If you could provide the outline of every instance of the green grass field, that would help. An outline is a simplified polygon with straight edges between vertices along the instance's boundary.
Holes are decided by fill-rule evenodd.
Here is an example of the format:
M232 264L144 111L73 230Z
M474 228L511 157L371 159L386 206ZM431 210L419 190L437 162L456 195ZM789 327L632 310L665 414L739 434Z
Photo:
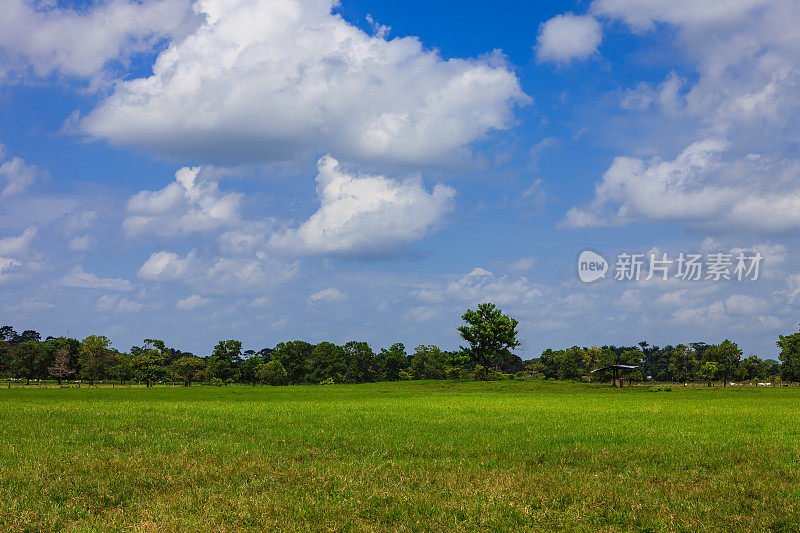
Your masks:
M800 388L674 388L668 392L651 392L643 386L617 390L588 384L505 382L409 382L360 385L294 387L0 389L0 527L1 531L104 530L168 531L295 530L510 530L527 529L685 531L707 530L800 531Z

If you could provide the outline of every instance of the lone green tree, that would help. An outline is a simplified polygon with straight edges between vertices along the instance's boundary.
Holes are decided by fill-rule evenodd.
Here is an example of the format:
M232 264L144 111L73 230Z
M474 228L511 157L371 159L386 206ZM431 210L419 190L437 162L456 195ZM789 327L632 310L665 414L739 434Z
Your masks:
M481 365L487 368L497 368L503 362L514 357L513 350L521 344L517 338L517 331L518 321L506 315L492 303L479 304L477 310L468 309L461 317L466 324L457 328L463 339L469 344L468 348L461 348L468 354L473 365Z

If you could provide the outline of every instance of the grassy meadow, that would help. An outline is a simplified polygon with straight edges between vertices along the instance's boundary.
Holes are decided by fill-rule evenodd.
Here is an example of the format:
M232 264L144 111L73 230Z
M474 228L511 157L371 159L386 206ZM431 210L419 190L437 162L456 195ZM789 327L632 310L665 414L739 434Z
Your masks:
M368 530L482 530L800 531L800 388L682 388L654 393L646 387L615 389L597 385L505 381L501 382L405 382L356 385L287 387L25 388L0 389L0 531L99 531Z

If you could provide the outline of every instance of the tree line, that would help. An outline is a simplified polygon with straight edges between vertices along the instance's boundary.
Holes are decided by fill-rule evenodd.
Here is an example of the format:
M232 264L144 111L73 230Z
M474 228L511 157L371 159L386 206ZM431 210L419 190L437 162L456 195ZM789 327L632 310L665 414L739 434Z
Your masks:
M518 339L518 322L488 302L465 312L458 330L467 345L448 351L433 345L419 345L410 354L401 342L375 352L367 342L353 341L340 345L325 341L315 344L300 340L282 342L270 348L244 350L240 340L220 340L208 356L200 356L170 347L160 339L148 339L126 351L116 350L106 336L90 335L82 340L65 337L48 337L43 340L38 332L29 329L18 334L11 325L0 327L0 378L30 381L55 380L60 384L65 380L93 383L110 380L122 383L140 383L149 386L161 382L180 383L187 386L196 383L220 385L237 383L279 385L333 383L358 383L415 379L545 379L607 381L609 373L590 371L613 364L626 364L638 367L627 376L632 381L693 382L780 380L790 383L800 381L800 332L779 337L780 361L764 360L754 355L744 358L737 344L728 339L716 345L697 342L659 347L642 342L634 346L573 347L559 350L547 349L539 357L524 361L513 351L521 345Z

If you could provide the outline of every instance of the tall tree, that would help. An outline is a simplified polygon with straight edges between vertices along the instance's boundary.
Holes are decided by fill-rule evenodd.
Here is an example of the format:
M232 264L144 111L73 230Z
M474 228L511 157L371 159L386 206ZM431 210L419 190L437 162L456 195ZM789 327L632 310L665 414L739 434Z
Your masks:
M344 348L329 342L323 341L313 348L308 363L309 373L308 378L315 383L320 383L329 379L339 382L344 381L347 370Z
M787 335L779 335L779 339L776 344L780 350L779 360L781 361L781 367L780 371L782 380L791 383L796 381L800 381L800 332Z
M43 348L39 342L30 340L18 343L14 348L11 363L11 369L14 376L18 378L24 378L28 384L31 379L41 378L47 372L42 367L45 359L43 356Z
M399 380L400 372L406 369L408 365L408 355L406 354L405 347L402 343L396 343L388 348L382 348L379 354L376 355L376 371L378 375L378 379L382 381L395 381Z
M237 340L226 340L217 343L212 354L207 363L207 371L210 378L215 379L219 379L225 382L234 381L237 377L238 367L241 361L241 342Z
M740 365L738 374L740 379L750 381L758 379L762 379L766 377L766 367L762 359L755 355L750 355L750 356L742 360Z
M170 367L170 373L173 379L181 382L188 387L191 383L199 380L205 368L205 362L201 358L194 356L183 356L172 363Z
M18 336L16 332L13 327L8 325L3 325L5 326L0 327L0 341L12 342Z
M672 350L669 365L669 371L675 380L686 383L693 380L695 376L695 372L697 367L697 363L695 357L695 351L686 345L680 344Z
M68 347L61 347L56 351L53 363L48 369L49 375L58 380L57 381L59 386L62 384L62 380L67 378L75 373L75 371L70 365L70 355Z
M345 361L347 369L345 375L345 381L352 383L363 383L372 381L375 373L375 354L367 342L350 341L344 345Z
M729 379L736 374L741 360L742 351L737 344L727 339L725 339L721 344L710 346L705 353L706 361L717 363L719 374L723 381L723 386L725 386Z
M266 362L253 350L246 350L243 354L245 358L240 365L239 379L243 382L254 385L258 382L257 371L259 366Z
M461 316L466 325L460 326L458 330L465 341L470 344L468 348L461 348L467 351L473 364L479 364L485 367L498 367L505 360L510 359L513 354L513 350L521 344L517 338L517 331L518 321L506 315L492 303L479 304L477 310L468 310Z
M721 374L720 366L717 362L711 361L705 361L699 368L697 375L700 380L707 382L708 386L711 387L712 386L712 382L719 378Z
M79 355L80 373L80 378L89 380L91 385L97 380L102 380L108 371L111 358L109 348L112 343L106 336L90 335L84 339L81 343Z
M308 361L315 346L304 341L296 340L297 341L282 342L277 345L273 353L273 358L279 360L287 372L289 383L295 384L308 382L307 374L308 370Z
M413 355L409 369L411 374L414 379L444 379L446 371L445 356L444 352L438 347L434 345L420 345L416 349Z

